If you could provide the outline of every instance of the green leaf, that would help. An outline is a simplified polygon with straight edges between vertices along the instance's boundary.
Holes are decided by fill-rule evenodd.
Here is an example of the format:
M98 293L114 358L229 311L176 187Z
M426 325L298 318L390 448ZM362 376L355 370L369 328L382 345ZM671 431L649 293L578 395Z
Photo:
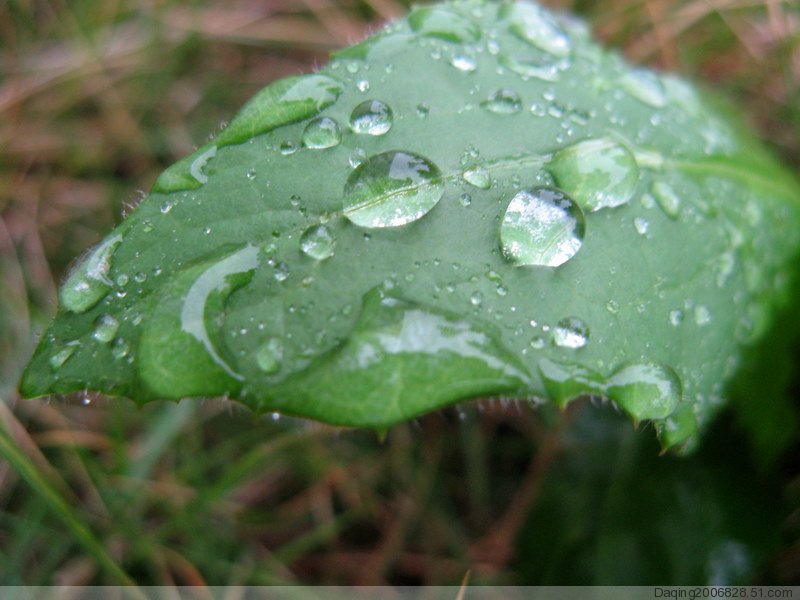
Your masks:
M563 436L560 454L549 469L536 502L517 539L517 569L524 585L747 585L778 545L781 510L779 477L763 475L741 454L732 462L730 449L741 439L716 423L696 454L690 457L659 457L652 436L645 431L635 431L614 412L587 405Z
M800 244L799 186L736 121L728 108L675 77L634 68L592 43L583 25L530 4L462 1L415 9L409 17L335 57L321 72L276 82L257 94L216 138L167 170L135 212L78 265L62 287L60 310L27 369L21 387L27 397L89 388L142 401L225 394L258 410L281 411L343 425L381 428L469 396L497 394L548 398L563 405L582 393L609 397L635 420L653 420L664 447L683 444L723 406L725 389L744 350L765 332L789 279L787 267Z

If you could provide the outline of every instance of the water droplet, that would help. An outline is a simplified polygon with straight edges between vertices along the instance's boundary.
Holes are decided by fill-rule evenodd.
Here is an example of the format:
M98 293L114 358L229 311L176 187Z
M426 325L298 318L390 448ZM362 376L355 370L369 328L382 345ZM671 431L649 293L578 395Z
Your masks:
M532 78L550 82L555 82L559 80L559 72L568 66L567 62L540 61L529 57L519 58L508 55L501 55L499 59L500 64L525 79Z
M649 229L649 223L646 219L639 217L635 217L633 223L634 221L634 226L637 232L638 233L643 236L647 234Z
M644 69L633 69L619 80L620 87L630 94L630 95L643 103L655 108L663 108L667 104L667 99L663 84L655 73Z
M255 169L249 169L246 173L246 175L247 179L251 181L255 180L257 174Z
M500 17L506 19L513 34L524 41L537 48L555 56L564 57L570 54L571 46L569 37L550 14L538 6L527 2L518 2L511 4L503 4L500 10Z
M69 342L62 348L49 357L49 365L55 370L59 369L74 353L77 349L80 342L74 341Z
M321 261L333 256L335 245L335 239L329 229L324 224L311 227L304 232L300 239L300 247L303 253L312 258Z
M134 280L138 283L143 283L145 282L147 278L147 274L143 272L137 272L134 276Z
M111 259L115 250L122 240L122 234L116 234L99 244L68 276L60 291L60 302L65 309L75 313L83 313L94 306L107 295L111 288L112 282L108 276L111 265Z
M119 322L113 316L106 314L99 317L95 322L95 328L93 331L92 335L94 339L102 343L108 343L112 341L116 335L119 328Z
M616 314L619 312L620 306L618 302L612 299L607 302L605 306L607 311L612 314Z
M370 84L368 80L366 79L361 79L356 82L356 86L359 91L363 93L364 93L370 89Z
M661 181L656 181L652 186L651 191L661 209L671 219L675 220L679 215L681 206L681 202L680 198L669 184Z
M287 140L281 143L279 149L280 153L284 156L292 155L297 152L299 146L295 143Z
M129 280L129 276L123 273L117 276L116 281L117 286L121 287L125 287L128 284Z
M678 309L670 310L669 317L669 322L673 327L677 327L681 325L683 321L684 315L682 311Z
M417 113L420 118L424 118L428 116L430 109L429 105L425 103L418 104L416 109Z
M217 152L217 145L212 145L205 151L197 156L190 164L189 172L194 179L201 184L205 184L208 180L208 177L204 170L208 162L216 156Z
M545 339L540 336L534 336L529 343L530 347L537 350L545 348L546 343Z
M352 172L345 186L344 211L346 217L356 225L376 228L401 226L419 219L430 211L440 200L444 192L444 186L439 168L423 156L401 151L391 151L372 156Z
M461 71L467 73L474 72L477 68L477 62L475 58L471 56L462 54L457 54L452 57L450 62L452 66Z
M350 118L350 126L353 131L358 134L364 134L376 136L384 135L391 129L393 122L393 113L390 107L386 104L378 100L368 100L360 104L353 109Z
M114 358L119 359L125 358L129 353L130 349L128 344L125 340L121 338L117 338L113 343L111 352Z
M284 262L278 262L274 267L273 276L276 281L283 282L288 278L290 274L290 270L288 265Z
M408 17L409 25L414 32L428 37L432 37L455 43L477 42L481 36L481 31L477 24L461 15L443 7L424 7L415 9Z
M469 194L465 193L460 196L460 204L465 207L466 207L470 206L472 202L472 198Z
M491 186L491 177L488 171L481 167L474 167L465 170L462 175L462 178L471 185L480 189L489 189Z
M271 338L260 347L256 353L256 362L259 369L266 374L270 375L279 372L283 358L283 348L279 339L275 338Z
M514 90L503 88L492 93L489 98L482 102L481 106L490 112L497 114L513 114L520 111L522 104L520 96Z
M479 306L481 305L483 300L483 296L481 292L475 291L470 297L470 303L474 306Z
M556 346L575 349L582 348L587 345L589 336L589 330L585 323L580 319L576 317L569 317L559 321L553 330L553 341Z
M694 317L695 323L699 326L704 326L708 324L712 319L710 310L707 306L703 305L697 305L694 309Z
M580 142L556 152L546 167L554 177L559 187L577 201L586 210L591 212L604 208L612 208L627 203L633 195L639 180L639 169L635 159L629 150L608 137Z
M517 264L556 267L566 262L574 256L581 247L585 231L585 223L583 214L578 205L560 191L550 188L538 188L531 190L522 190L515 195L506 210L500 232L502 251L506 258Z
M321 117L312 121L306 126L302 135L302 142L304 146L313 149L325 149L337 146L341 142L342 136L338 122L329 117Z
M681 398L682 392L680 380L672 369L658 364L646 363L626 366L610 377L607 383L607 393L610 399L616 402L628 413L638 420L647 419L663 419L670 415L676 408Z

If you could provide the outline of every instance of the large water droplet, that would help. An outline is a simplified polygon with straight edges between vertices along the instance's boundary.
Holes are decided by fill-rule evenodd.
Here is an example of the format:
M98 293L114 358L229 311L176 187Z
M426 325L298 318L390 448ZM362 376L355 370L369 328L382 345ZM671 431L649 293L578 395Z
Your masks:
M92 334L93 338L102 343L108 343L112 341L116 335L119 328L119 324L118 320L109 314L99 316L95 323L95 328Z
M469 20L465 17L443 7L425 7L415 9L408 17L409 25L414 32L430 37L434 37L450 42L458 43L475 42L481 38L481 31L477 24Z
M316 260L324 260L334 255L335 239L329 229L324 224L311 227L304 232L300 240L300 246L303 253Z
M608 137L580 142L556 152L547 167L554 177L559 187L577 201L586 211L592 211L619 206L628 202L636 189L639 177L639 169L636 161L630 150Z
M503 254L512 262L523 265L534 265L556 267L566 262L574 256L581 247L585 231L584 215L576 203L559 190L548 188L537 188L532 190L522 190L515 195L508 207L502 222L500 235Z
M228 375L239 382L242 378L223 358L213 342L208 326L206 313L210 300L228 294L234 285L242 285L243 282L233 283L234 276L251 273L259 264L257 247L249 245L241 250L215 263L202 272L192 284L186 293L180 315L180 323L182 331L188 334L198 341L215 364Z
M83 313L94 306L107 295L111 288L112 282L108 276L111 264L111 259L115 250L122 240L122 234L116 234L99 244L70 274L61 289L59 295L62 306L67 310L77 313Z
M444 186L439 168L423 156L401 151L390 151L373 156L354 170L345 185L344 214L351 222L363 227L396 227L415 221L430 211L440 200L444 192Z
M682 394L680 380L673 370L665 366L649 363L629 365L621 369L609 378L607 385L607 391L609 398L615 401L628 413L638 420L647 419L662 419L670 415L677 406Z
M571 44L568 36L551 15L537 5L525 2L518 2L502 5L499 15L507 21L511 32L519 38L535 47L558 57L564 57L569 55L571 50Z
M266 374L270 375L279 372L283 358L283 347L280 340L276 338L271 338L260 347L256 353L256 362L259 369Z
M569 317L559 321L553 331L553 340L554 344L560 347L576 349L581 348L587 345L589 337L589 329L583 321L576 317Z
M474 72L477 68L477 60L472 56L461 54L457 54L452 57L450 62L453 67L465 73L469 73Z
M480 105L490 112L498 114L513 114L519 112L522 104L520 96L513 90L504 88L496 91L490 95L488 99L484 100Z
M485 168L481 167L467 168L463 173L462 177L466 182L475 187L485 190L491 188L491 176Z
M558 81L560 69L566 68L567 64L555 63L551 61L541 61L534 58L526 57L520 58L508 55L500 55L499 60L500 64L525 79L532 78L550 82Z
M662 108L667 104L667 99L663 84L655 73L644 69L633 69L619 80L620 86L633 97L647 105L656 108Z
M353 109L350 119L350 127L356 133L377 136L384 135L391 129L393 122L393 113L390 107L382 101L376 100L368 100L360 104Z
M337 146L341 141L342 135L337 121L329 117L320 117L310 122L305 128L302 137L303 145L309 148L316 149L325 149Z

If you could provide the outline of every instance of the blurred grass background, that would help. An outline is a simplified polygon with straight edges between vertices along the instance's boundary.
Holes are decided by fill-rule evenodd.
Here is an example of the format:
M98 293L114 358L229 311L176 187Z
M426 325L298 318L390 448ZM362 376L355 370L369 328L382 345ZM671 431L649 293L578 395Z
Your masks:
M409 8L405 0L136 0L0 0L0 398L0 422L10 434L0 439L7 461L0 460L0 585L99 584L130 580L149 585L313 583L338 584L458 584L470 568L473 584L535 582L518 540L532 534L526 524L556 458L570 446L570 424L594 408L580 404L561 416L509 402L487 401L394 428L384 442L365 432L339 431L313 424L256 416L221 400L151 405L140 411L131 402L84 395L40 401L18 401L14 387L37 336L55 311L57 286L76 257L99 240L143 196L163 169L204 142L258 89L277 78L308 71L325 62L329 51L356 41ZM742 107L748 120L787 163L800 168L800 4L793 0L576 0L546 3L584 16L604 43L620 48L632 61L674 71L728 92ZM800 584L800 463L796 432L789 449L771 460L767 486L776 487L776 543L748 577L754 582ZM742 434L732 418L723 417L721 428L735 440Z

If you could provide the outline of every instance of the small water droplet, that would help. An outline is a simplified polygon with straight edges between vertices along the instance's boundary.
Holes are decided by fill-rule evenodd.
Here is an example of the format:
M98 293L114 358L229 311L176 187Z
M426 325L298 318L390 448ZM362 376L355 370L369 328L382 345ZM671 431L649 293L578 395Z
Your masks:
M108 343L112 341L116 335L119 328L119 323L116 318L108 314L103 314L95 322L95 327L91 336L96 340L102 343Z
M65 346L53 354L49 359L50 366L55 370L59 369L74 353L77 349L79 345L78 341L67 342Z
M500 233L502 250L505 257L516 264L556 267L563 264L572 258L581 247L585 232L585 221L580 207L559 190L548 188L536 188L532 190L522 190L517 193L509 204L503 219Z
M348 219L359 226L380 228L401 226L418 220L436 206L445 191L439 168L423 156L401 151L390 151L373 156L352 172L345 185L344 212Z
M529 345L530 347L537 350L544 348L546 344L546 340L540 336L536 336L531 339Z
M491 177L488 171L481 167L466 168L461 177L469 184L480 189L489 189L491 186Z
M147 274L143 272L137 272L134 276L134 280L138 283L144 283L147 279Z
M645 236L648 232L649 227L649 223L646 219L639 217L635 217L633 223L634 221L634 226L636 230L640 235Z
M466 207L470 206L472 202L472 198L469 194L465 193L460 196L460 204L465 207Z
M499 16L507 21L511 31L516 37L541 50L558 57L564 57L569 55L571 50L571 44L568 36L551 15L537 5L523 2L502 5Z
M681 325L683 321L684 315L682 311L678 309L670 310L669 317L669 322L673 327L677 327Z
M300 247L303 253L312 258L321 261L333 256L335 245L335 239L329 229L324 225L317 225L309 228L304 232L300 239Z
M627 203L634 194L639 178L639 170L636 160L629 150L609 137L579 142L555 153L547 168L554 177L559 187L577 201L586 210L592 212L605 208L613 208Z
M457 54L452 57L450 62L453 67L460 71L467 73L474 72L477 68L477 62L475 58L471 56L463 54Z
M567 67L569 63L565 61L556 62L548 61L542 61L528 56L519 58L508 55L501 55L499 59L500 64L507 68L521 77L526 80L532 78L550 82L555 82L559 80L559 74L561 70Z
M276 338L271 338L260 347L256 353L256 364L261 371L269 375L277 373L280 369L283 358L283 347L280 340Z
M370 89L370 84L368 80L366 79L361 79L356 82L356 86L359 91L363 93L364 93Z
M661 181L657 181L652 186L651 191L661 209L671 219L675 220L679 216L681 205L681 199L670 185Z
M589 336L589 330L585 323L580 319L576 317L569 317L559 321L557 325L553 328L553 341L556 346L567 348L576 349L582 348L587 345Z
M142 223L142 228L145 233L149 233L149 232L153 231L154 227L153 223L149 220L144 220Z
M522 106L521 98L514 90L503 88L494 92L485 100L481 104L482 107L492 113L505 115L514 114L520 111Z
M290 272L289 266L284 262L278 262L274 267L273 276L277 281L282 282L286 280L289 276Z
M257 174L255 169L249 169L246 173L246 178L251 181L255 180Z
M119 359L125 358L129 353L130 349L128 344L125 340L121 338L117 338L113 343L111 352L114 358Z
M481 305L483 300L483 296L481 292L475 291L470 297L470 303L474 306L479 306Z
M129 280L129 276L123 273L124 274L119 274L116 279L116 283L120 288L124 287L128 284Z
M393 122L393 113L390 107L382 101L376 100L368 100L360 104L353 109L350 118L350 126L353 131L358 134L364 134L376 136L384 135L391 129Z
M416 108L417 113L420 118L426 118L430 112L430 106L425 103L419 103Z
M302 137L302 142L304 146L313 149L325 149L335 147L341 142L342 136L339 125L335 120L329 117L319 117L308 124L305 128Z
M609 300L606 304L605 306L607 311L612 314L616 314L619 312L620 306L618 302L614 300Z
M708 307L704 305L697 305L694 309L694 317L695 323L699 326L704 326L711 322L712 317L711 313Z
M287 140L282 142L279 147L279 150L282 155L287 156L292 155L298 151L298 145L292 141Z

